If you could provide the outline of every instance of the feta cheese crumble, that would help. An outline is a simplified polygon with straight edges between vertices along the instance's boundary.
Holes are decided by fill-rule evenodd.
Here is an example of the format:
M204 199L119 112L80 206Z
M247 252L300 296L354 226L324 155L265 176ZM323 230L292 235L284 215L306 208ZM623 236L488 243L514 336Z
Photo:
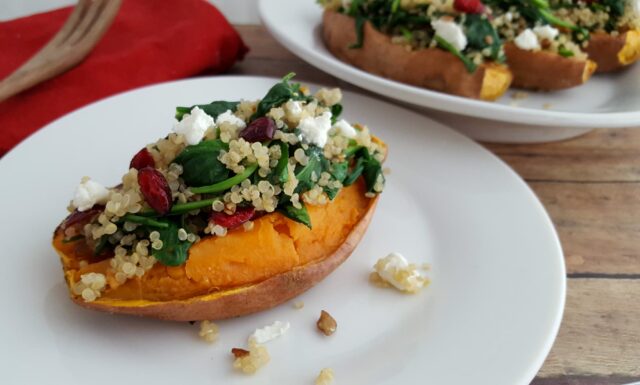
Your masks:
M435 31L435 34L439 36L450 44L459 51L461 51L465 49L467 45L467 39L461 27L453 21L448 20L438 19L439 20L432 21L431 24Z
M339 133L348 138L354 138L357 134L357 132L355 128L345 120L343 119L342 119L335 123L334 128L336 128Z
M251 343L262 344L271 341L283 335L289 330L290 326L289 322L275 321L272 325L268 325L262 328L256 329L251 335L248 340L251 345Z
M243 129L247 126L246 125L245 121L236 116L231 110L227 110L216 118L216 125L219 125L218 126L223 123L228 123L238 127L239 129Z
M415 293L425 286L429 281L421 275L418 269L415 265L409 263L401 254L393 252L377 261L374 267L375 271L381 279L395 287L398 290L410 293Z
M72 203L79 211L85 211L91 209L96 204L104 204L107 202L109 195L109 190L99 183L94 181L87 177L84 177L79 185L77 186Z
M306 117L300 121L299 128L303 138L310 144L314 144L321 148L324 147L328 139L328 133L331 128L331 120L332 114L328 111L317 117Z
M537 36L540 40L549 40L549 41L553 40L558 36L559 32L559 30L549 25L545 25L543 26L538 26L533 28L533 31Z
M537 37L533 30L528 28L523 31L515 38L514 42L518 48L525 50L536 50L540 49L540 45Z
M175 124L173 130L175 133L182 134L185 138L185 142L190 145L198 144L204 136L206 130L210 127L214 125L214 119L203 111L203 110L196 106L191 110L190 114L186 114L183 119Z

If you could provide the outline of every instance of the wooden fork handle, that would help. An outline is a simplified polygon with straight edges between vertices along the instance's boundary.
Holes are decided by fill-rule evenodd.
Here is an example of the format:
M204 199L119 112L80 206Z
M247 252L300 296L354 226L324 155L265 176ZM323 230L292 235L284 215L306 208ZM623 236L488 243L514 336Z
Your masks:
M91 51L107 30L113 21L116 15L122 0L79 0L78 4L62 28L46 45L24 64L6 78L0 82L0 102L9 98L44 81L56 76L72 68L82 61Z

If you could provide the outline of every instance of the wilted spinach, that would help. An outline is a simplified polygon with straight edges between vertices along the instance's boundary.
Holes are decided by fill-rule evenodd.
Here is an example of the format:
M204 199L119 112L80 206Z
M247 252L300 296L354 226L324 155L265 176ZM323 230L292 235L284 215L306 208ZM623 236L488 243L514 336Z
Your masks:
M159 250L152 249L152 254L158 261L167 266L178 266L184 263L188 256L188 251L191 246L191 243L187 241L181 241L178 237L178 225L172 221L166 219L162 220L168 224L167 228L154 230L160 233L160 239L162 242L162 248Z
M220 140L207 140L194 145L188 146L172 161L183 166L183 170L182 177L188 186L195 187L210 185L217 183L228 178L229 172L225 165L218 160L219 155L222 150L227 148L227 145Z
M206 113L214 118L228 110L235 111L239 102L219 101L215 101L208 104L199 105L195 105L190 107L176 107L176 112L175 117L179 122L185 114L189 114L194 107L199 107Z

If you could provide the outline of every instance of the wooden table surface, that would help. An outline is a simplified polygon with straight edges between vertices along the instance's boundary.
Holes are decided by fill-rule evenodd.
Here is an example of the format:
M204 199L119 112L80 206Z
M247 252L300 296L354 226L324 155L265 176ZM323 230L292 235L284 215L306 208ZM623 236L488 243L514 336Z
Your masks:
M545 363L532 385L618 385L640 380L640 129L599 129L578 138L560 142L530 145L483 144L517 171L536 193L548 211L557 229L564 249L568 275L568 288L565 314L558 337ZM233 73L279 77L293 70L300 80L352 89L356 88L307 64L289 52L272 38L264 28L259 26L237 26L251 51L245 60L234 68Z

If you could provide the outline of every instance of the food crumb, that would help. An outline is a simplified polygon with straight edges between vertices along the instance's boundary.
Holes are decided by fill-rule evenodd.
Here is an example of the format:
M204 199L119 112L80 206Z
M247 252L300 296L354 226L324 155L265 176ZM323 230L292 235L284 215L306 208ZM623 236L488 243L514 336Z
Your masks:
M305 304L301 301L297 301L293 303L293 308L297 310L299 310L303 308Z
M315 385L330 385L333 383L334 379L334 373L333 369L329 368L323 368L320 372L315 381Z
M249 350L238 348L233 348L232 353L235 358L233 364L234 369L238 370L245 374L254 374L259 369L267 364L270 360L269 354L265 346L249 341Z
M391 168L387 167L384 167L383 170L382 169L384 175L387 176L391 174Z
M550 103L544 103L542 107L544 109L548 110L552 108L554 106Z
M317 322L317 327L321 332L327 336L332 335L336 331L337 327L337 323L333 317L329 313L322 309L320 317Z
M201 322L200 327L199 335L205 342L212 343L217 340L219 333L219 327L214 323L206 320Z
M374 266L374 272L371 273L369 278L372 283L379 287L392 286L401 291L408 293L415 293L424 287L428 285L429 281L427 278L421 275L417 265L411 264L400 254L394 252L378 260Z
M523 100L528 98L529 97L529 93L528 92L520 91L516 91L511 94L511 98L515 100Z

